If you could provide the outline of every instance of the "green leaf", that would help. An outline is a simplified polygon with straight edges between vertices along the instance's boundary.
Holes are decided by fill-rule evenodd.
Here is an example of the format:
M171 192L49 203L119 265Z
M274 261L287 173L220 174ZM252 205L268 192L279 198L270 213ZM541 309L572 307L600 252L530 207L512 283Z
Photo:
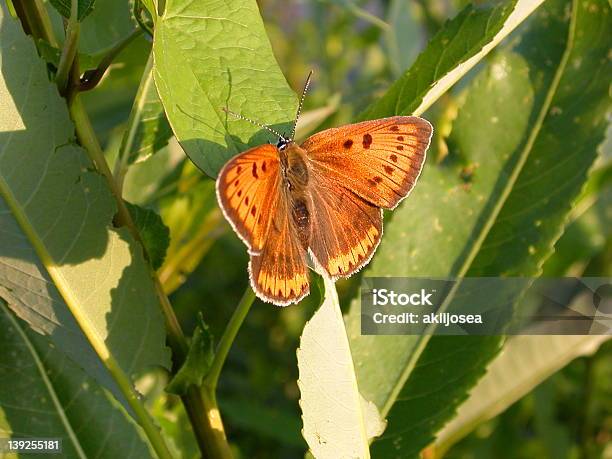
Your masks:
M161 218L154 210L142 207L126 202L127 207L142 238L142 242L145 248L152 266L155 271L163 264L170 241L170 230L164 223Z
M456 140L454 150L469 151L469 161L480 165L468 191L460 176L463 167L454 157L439 167L427 164L415 189L402 206L396 210L385 228L385 236L365 276L382 276L387 275L413 277L423 276L442 277L456 275L458 270L455 265L465 260L466 251L476 244L475 235L480 216L488 210L486 196L493 195L499 177L508 174L505 170L511 167L510 156L520 146L528 121L522 114L530 112L533 102L533 93L524 60L515 54L498 55L487 70L476 78L452 132L458 137L460 123L466 126L482 126L484 122L489 125L486 133L474 129L466 131L459 144ZM355 327L351 343L354 357L359 369L366 372L360 380L360 387L365 396L371 398L387 411L393 403L406 372L422 338L417 336L395 337L360 337ZM510 107L502 114L496 109L500 103L521 98L522 103ZM354 304L348 317L359 327L359 304ZM500 117L496 124L488 123L492 116ZM502 79L495 78L500 72L507 76Z
M304 328L297 353L299 373L298 385L301 393L300 404L304 427L302 432L314 457L369 457L369 449L368 445L370 438L380 435L385 426L374 404L365 400L359 393L355 372L334 282L324 277L325 289L325 299L320 307Z
M72 1L78 1L78 21L81 21L92 12L94 6L95 0L49 0L50 4L66 19L70 18L71 9Z
M172 133L168 123L153 80L152 67L153 56L150 55L142 77L138 91L136 95L128 123L120 149L119 158L123 166L121 170L122 176L131 164L143 161L166 145Z
M155 457L140 428L117 402L112 395L101 387L55 347L49 339L31 331L25 322L18 319L7 308L4 302L0 299L0 366L3 370L3 376L0 380L0 432L3 437L39 437L62 438L62 457L111 457L144 458Z
M391 87L378 101L370 106L359 118L364 119L372 119L395 115L421 114L486 55L492 49L539 6L543 0L519 0L499 3L494 6L475 7L470 4L453 19L447 22L429 43L426 49L419 56L412 67L399 79Z
M155 58L154 75L158 92L175 135L191 160L213 178L226 161L240 151L276 139L269 132L242 120L236 120L221 109L226 108L271 126L280 132L288 133L297 108L297 97L289 87L274 58L259 12L257 4L254 0L229 0L225 2L199 2L192 0L168 0L163 16L157 18L153 49Z
M198 316L198 323L194 332L185 362L168 384L166 388L167 392L179 395L185 394L189 386L193 385L198 387L202 385L202 380L209 370L214 357L214 345L212 335L200 312Z
M488 367L486 376L481 379L471 392L469 398L461 405L455 418L440 432L436 441L436 449L441 452L445 451L455 442L475 428L478 424L499 414L550 376L576 358L595 353L601 344L610 338L610 336L566 336L516 336L509 339L502 352Z
M409 199L395 212L377 254L366 275L450 277L455 276L536 276L564 227L566 217L587 176L605 132L605 112L608 106L606 76L609 72L604 30L609 29L609 10L605 3L574 4L569 15L565 3L548 2L529 27L476 78L454 125L449 144L452 152L440 166L427 163L419 183ZM426 445L449 417L475 381L466 370L478 374L497 350L500 341L489 337L434 337L428 342L428 337L359 337L359 305L354 303L349 315L350 337L360 388L365 397L375 401L390 423L385 433L373 446L373 453L382 457L407 457ZM429 381L428 404L416 389L420 381ZM457 355L450 350L463 348L479 350ZM578 88L572 81L589 80L590 86ZM436 411L444 399L449 401L446 410ZM457 385L446 383L463 378Z
M160 307L140 246L131 239L126 230L111 228L115 202L102 177L94 171L85 151L74 143L74 130L65 105L55 86L48 81L44 62L39 58L31 40L24 35L19 24L7 14L3 5L0 15L1 66L3 73L0 79L0 99L4 101L0 110L0 229L0 294L14 311L37 331L50 336L53 342L93 376L99 376L100 363L83 345L83 333L102 361L127 376L153 366L169 366L169 353L165 345L165 329Z

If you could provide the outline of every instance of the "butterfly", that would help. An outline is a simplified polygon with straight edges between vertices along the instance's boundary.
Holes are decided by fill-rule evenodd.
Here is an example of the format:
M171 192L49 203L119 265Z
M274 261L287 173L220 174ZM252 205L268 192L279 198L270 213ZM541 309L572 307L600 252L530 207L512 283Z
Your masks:
M309 293L308 254L317 271L335 280L351 276L369 262L380 242L383 231L383 209L393 209L410 193L420 175L433 131L432 125L423 118L412 116L395 116L328 129L313 135L299 145L294 140L296 124L310 82L311 72L304 87L291 135L286 137L267 126L224 109L228 113L257 125L277 135L279 139L276 145L266 144L252 148L230 159L219 173L216 184L217 197L222 211L234 230L246 245L250 256L249 275L251 285L259 299L281 306L297 303Z

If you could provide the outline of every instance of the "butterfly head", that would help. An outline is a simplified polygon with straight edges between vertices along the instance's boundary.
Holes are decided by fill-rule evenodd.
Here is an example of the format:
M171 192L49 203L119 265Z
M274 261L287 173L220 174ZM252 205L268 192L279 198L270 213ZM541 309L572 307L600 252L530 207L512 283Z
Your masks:
M276 145L276 146L279 151L283 151L294 141L291 139L287 139L281 136L278 141Z

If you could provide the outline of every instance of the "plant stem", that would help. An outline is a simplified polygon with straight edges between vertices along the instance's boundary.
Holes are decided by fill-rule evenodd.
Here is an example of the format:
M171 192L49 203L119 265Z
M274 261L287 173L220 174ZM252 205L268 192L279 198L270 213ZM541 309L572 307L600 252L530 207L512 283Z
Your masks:
M146 21L143 17L143 10L147 10L142 4L141 0L134 0L134 4L132 13L135 19L138 23L141 28L152 38L153 36L153 28Z
M36 39L43 39L53 46L57 47L58 43L52 31L51 23L45 9L45 5L39 0L13 0L12 3L26 33L31 35Z
M255 294L249 285L244 293L228 324L225 329L218 346L210 369L203 384L207 387L214 393L216 388L221 371L227 356L237 334L239 329L243 322L255 298Z
M78 88L79 91L87 91L96 87L113 61L132 41L143 33L142 28L137 28L127 37L122 41L116 44L102 59L96 69L90 70L85 72Z
M144 110L147 103L147 94L154 85L152 70L153 62L153 54L151 50L148 58L131 111L114 167L114 177L120 190L122 190L129 163L134 162L136 158L130 158L131 153L135 147L135 142L144 114Z
M199 391L194 387L202 401L202 408L203 422L205 422L208 428L205 431L207 435L206 440L206 450L211 458L228 459L232 459L233 455L226 438L224 428L218 407L216 399L215 391L207 387L202 387Z
M81 145L85 148L98 171L104 176L111 191L116 200L117 208L117 215L115 219L116 226L126 226L138 241L142 243L139 233L119 192L118 188L107 163L88 116L78 95L75 95L69 108L71 117L75 125L77 137Z
M206 433L208 434L206 447L211 457L227 459L233 458L227 441L216 399L216 388L223 365L240 327L244 320L255 298L253 290L248 286L230 320L226 327L218 346L210 369L200 389L200 393L203 404L204 421L207 425Z
M64 96L68 93L68 87L70 83L69 79L70 73L73 68L73 62L76 55L80 29L80 25L78 19L78 0L72 0L71 5L71 12L66 29L66 35L60 59L56 76L56 83L61 94Z

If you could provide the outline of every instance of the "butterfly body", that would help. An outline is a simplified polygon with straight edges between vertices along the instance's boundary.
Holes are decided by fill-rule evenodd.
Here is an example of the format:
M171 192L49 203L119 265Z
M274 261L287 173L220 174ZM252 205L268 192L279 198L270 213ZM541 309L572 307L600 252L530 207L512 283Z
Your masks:
M308 191L308 182L309 176L306 152L302 149L294 142L289 142L284 149L279 149L279 155L281 167L281 174L282 186L288 190L288 200L290 204L291 212L291 218L301 244L303 248L307 250L310 241L311 225L310 215L311 211L311 200Z
M371 258L382 237L382 208L393 209L410 192L420 174L432 133L432 126L422 118L397 116L325 130L311 137L300 145L292 141L279 141L278 145L262 145L235 156L222 169L217 180L218 199L226 217L248 248L250 256L249 268L251 284L260 298L278 305L285 305L297 302L309 292L307 253L311 257L318 271L334 279L350 276L364 266Z

